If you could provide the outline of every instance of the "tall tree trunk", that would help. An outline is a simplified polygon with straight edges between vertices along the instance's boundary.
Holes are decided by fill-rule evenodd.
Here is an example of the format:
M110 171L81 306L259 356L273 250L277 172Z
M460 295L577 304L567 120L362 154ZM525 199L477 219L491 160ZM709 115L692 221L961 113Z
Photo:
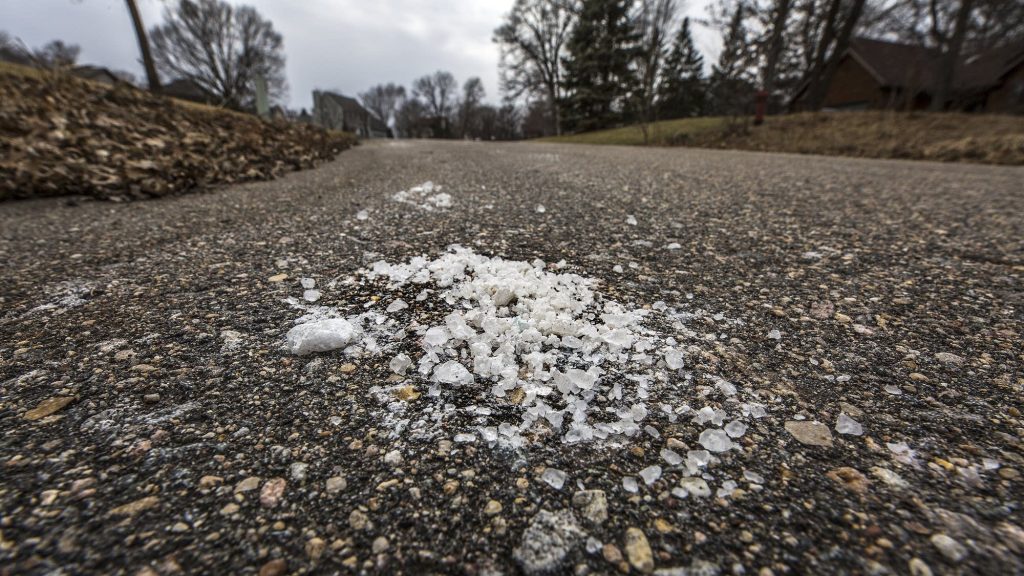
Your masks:
M562 136L562 127L561 104L558 102L556 89L549 89L549 96L555 127L555 136Z
M952 95L956 70L966 35L971 11L973 10L974 0L961 0L960 8L957 14L954 30L949 43L941 59L939 74L939 81L931 105L932 111L941 111L945 109L946 102Z
M126 0L127 4L135 29L146 73L149 89L153 92L160 92L160 84L154 61L151 54L149 42L135 0Z
M834 37L835 43L831 51L825 56L826 50L819 48L819 53L815 66L817 73L812 77L810 105L810 109L819 110L823 105L829 85L849 44L854 29L861 16L867 0L853 0L852 4L841 29L835 34L836 21L829 21L829 27L833 29L829 37ZM836 0L836 4L840 4L840 0Z
M770 100L775 87L777 66L782 52L786 23L788 19L791 6L791 0L776 0L772 29L764 66L762 82L762 89L767 93Z

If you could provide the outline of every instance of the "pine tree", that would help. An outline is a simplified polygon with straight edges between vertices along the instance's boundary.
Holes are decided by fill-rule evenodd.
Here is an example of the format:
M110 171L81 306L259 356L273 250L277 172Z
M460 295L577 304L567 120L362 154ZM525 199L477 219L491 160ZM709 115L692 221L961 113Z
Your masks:
M659 109L661 117L666 119L698 116L704 113L706 87L703 70L703 57L695 46L690 30L690 19L684 18L665 64L664 77L659 96Z
M630 20L631 0L583 0L578 22L570 38L568 46L569 56L565 61L565 87L568 95L566 124L568 128L580 131L595 130L613 125L623 118L625 101L636 80L631 66L638 36Z
M753 99L754 89L750 76L750 46L744 21L744 6L741 2L736 8L724 38L723 48L718 61L713 67L710 82L711 109L715 114L734 115L741 115Z

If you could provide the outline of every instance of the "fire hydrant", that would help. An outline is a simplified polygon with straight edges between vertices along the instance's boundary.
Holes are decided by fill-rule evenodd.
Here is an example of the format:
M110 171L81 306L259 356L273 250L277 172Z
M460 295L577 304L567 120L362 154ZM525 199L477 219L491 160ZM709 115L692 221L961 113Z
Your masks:
M765 115L768 96L767 92L763 90L756 92L755 101L755 114L754 125L759 125L763 124Z

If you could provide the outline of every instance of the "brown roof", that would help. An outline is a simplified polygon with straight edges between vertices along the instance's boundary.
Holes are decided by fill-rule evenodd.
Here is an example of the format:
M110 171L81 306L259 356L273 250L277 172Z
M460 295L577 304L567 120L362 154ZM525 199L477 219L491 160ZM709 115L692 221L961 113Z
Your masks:
M161 88L161 93L170 97L204 103L209 103L215 101L215 97L193 80L185 78L179 78L168 83Z
M882 86L908 88L922 90L933 90L938 80L937 75L941 55L938 50L917 45L905 44L866 38L855 38L850 42L849 53L866 67ZM957 91L972 92L998 85L1001 79L1014 65L1019 64L1024 53L1024 41L1017 41L978 55L965 58L958 66L955 83Z

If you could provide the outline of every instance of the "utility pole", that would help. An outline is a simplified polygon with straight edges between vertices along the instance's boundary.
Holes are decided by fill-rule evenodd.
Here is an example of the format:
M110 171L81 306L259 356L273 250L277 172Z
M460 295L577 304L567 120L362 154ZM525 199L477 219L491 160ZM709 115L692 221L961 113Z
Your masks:
M160 92L160 84L155 65L151 54L150 47L144 26L135 0L126 0L127 4L135 29L145 70L150 91L155 92Z

